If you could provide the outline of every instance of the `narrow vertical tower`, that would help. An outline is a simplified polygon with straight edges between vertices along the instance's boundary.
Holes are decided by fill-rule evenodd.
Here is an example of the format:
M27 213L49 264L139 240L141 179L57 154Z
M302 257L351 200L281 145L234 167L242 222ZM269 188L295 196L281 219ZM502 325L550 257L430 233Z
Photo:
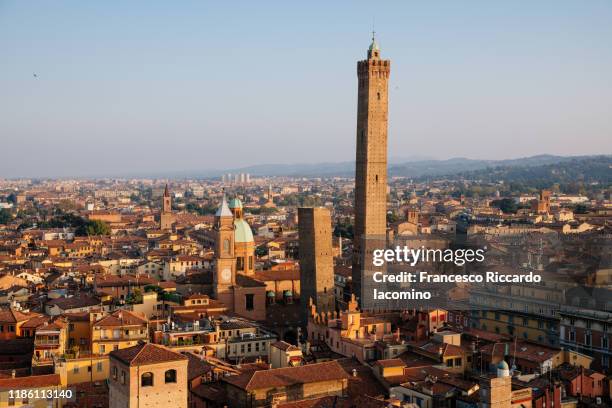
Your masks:
M171 198L169 193L168 184L166 184L164 189L162 211L166 213L172 212L171 211Z
M352 275L353 293L360 298L360 303L364 306L364 277L373 268L371 262L372 250L386 246L386 204L387 182L387 140L388 118L388 83L390 72L390 61L381 59L380 50L373 33L372 41L367 53L367 60L359 61L357 65L358 85L357 132L356 149L354 250Z
M236 264L234 240L234 217L229 208L224 193L222 202L215 215L215 223L214 227L215 237L215 268L213 276L213 289L215 297L227 306L233 309L233 294L232 287L236 284L235 277Z
M316 207L314 208L298 208L299 236L300 276L300 292L302 304L302 323L305 327L308 322L309 309L307 306L311 298L319 312L335 312L334 279L333 250L332 241L332 225L330 211L324 207Z
M171 230L174 223L174 215L172 212L171 197L169 191L167 183L163 194L162 209L160 215L160 230Z

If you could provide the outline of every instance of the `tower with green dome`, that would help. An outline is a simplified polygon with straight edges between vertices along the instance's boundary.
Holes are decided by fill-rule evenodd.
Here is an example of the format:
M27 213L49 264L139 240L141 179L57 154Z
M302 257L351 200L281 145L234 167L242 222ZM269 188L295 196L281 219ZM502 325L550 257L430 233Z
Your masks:
M254 258L255 244L253 234L250 226L243 217L243 205L241 201L238 197L234 197L229 203L229 208L233 215L235 251L236 259L236 267L237 273L241 273L246 275L250 275L254 273Z

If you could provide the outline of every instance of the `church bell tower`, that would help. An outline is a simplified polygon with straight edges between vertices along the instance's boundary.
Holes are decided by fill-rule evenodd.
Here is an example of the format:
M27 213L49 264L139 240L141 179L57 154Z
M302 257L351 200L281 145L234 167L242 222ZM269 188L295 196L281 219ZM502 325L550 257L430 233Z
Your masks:
M216 238L215 249L215 267L213 281L214 293L216 298L228 306L233 306L233 295L232 288L236 283L236 264L234 236L234 216L229 208L224 194L221 205L215 215L215 224L214 229Z

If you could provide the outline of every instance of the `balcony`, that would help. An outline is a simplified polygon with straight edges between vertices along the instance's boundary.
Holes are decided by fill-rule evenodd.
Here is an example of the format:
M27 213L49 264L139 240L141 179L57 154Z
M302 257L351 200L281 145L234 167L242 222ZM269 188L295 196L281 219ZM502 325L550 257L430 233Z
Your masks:
M143 339L148 339L148 335L145 331L145 333L131 333L126 335L125 333L115 334L110 336L106 335L103 335L98 338L94 338L93 341L111 342L116 341L135 341Z
M171 347L178 347L199 345L203 345L210 344L204 336L200 336L186 337L178 338L174 336L167 336L161 343L165 345Z
M35 348L56 348L60 346L60 342L59 337L49 336L36 336L35 339L34 344Z

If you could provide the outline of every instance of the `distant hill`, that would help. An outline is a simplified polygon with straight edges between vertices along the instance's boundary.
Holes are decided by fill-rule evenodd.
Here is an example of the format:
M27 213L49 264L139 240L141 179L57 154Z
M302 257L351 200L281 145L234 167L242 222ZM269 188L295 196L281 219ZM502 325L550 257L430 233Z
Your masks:
M574 166L578 163L587 164L594 158L602 158L610 162L612 156L582 156L568 157L549 155L539 155L531 157L505 160L477 160L465 158L455 158L444 160L429 159L425 160L408 160L401 162L397 158L389 164L389 176L396 176L414 178L449 176L473 177L478 176L477 171L486 170L481 176L485 176L489 169L498 169L496 174L501 175L498 170L507 168L522 169L567 163ZM351 161L349 162L306 164L265 164L213 172L209 176L218 176L223 173L249 173L254 176L330 177L334 176L343 177L354 177L355 163ZM517 177L519 173L512 173Z
M557 183L562 184L583 183L587 184L596 183L607 185L612 185L612 155L569 157L557 161L544 159L539 163L530 160L531 166L521 161L510 161L506 163L490 165L483 169L449 173L441 177L452 179L480 180L486 182L496 182L502 180L507 183L521 183L544 187Z

